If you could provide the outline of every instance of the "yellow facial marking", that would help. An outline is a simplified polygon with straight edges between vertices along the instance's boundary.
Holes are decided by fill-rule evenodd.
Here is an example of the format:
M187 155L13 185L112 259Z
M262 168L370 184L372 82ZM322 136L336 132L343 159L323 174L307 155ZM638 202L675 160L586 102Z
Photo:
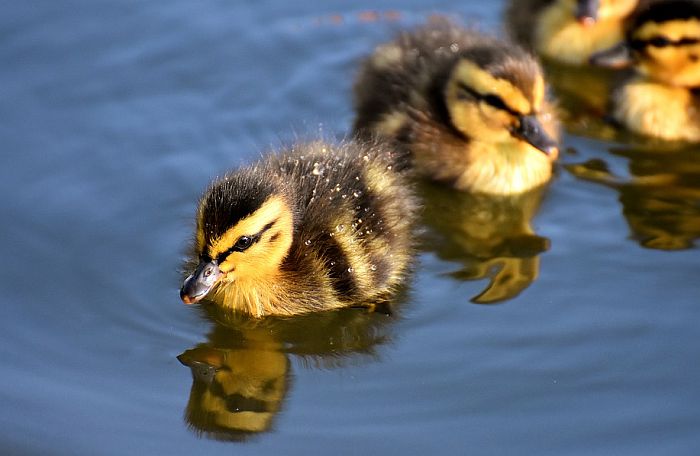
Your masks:
M274 275L291 247L293 234L293 215L283 199L279 197L271 197L255 212L239 222L220 237L212 242L209 251L210 257L214 258L232 248L241 236L260 235L250 247L243 251L235 251L229 254L219 265L220 270L225 274L221 281L230 282L249 279L263 283L269 282L274 283Z
M639 60L638 70L652 79L669 85L683 87L695 87L700 85L700 43L692 44L659 46L647 45ZM663 38L671 42L677 42L684 39L700 39L700 21L694 19L670 21L660 24L653 22L645 23L634 35L635 39L649 41L655 38Z
M539 112L541 108L544 101L545 95L545 85L543 77L541 75L537 75L534 86L533 91L533 109L535 112Z
M219 238L212 241L209 250L209 256L215 258L220 254L231 248L241 236L249 236L259 232L269 223L276 219L285 211L286 205L281 198L273 197L267 200L261 207L252 214L241 220L234 226L228 230Z
M197 217L196 228L197 226L196 233L196 248L198 252L204 251L205 246L205 239L203 225L204 227L203 218L203 211L201 205L198 210Z
M601 0L598 9L598 20L622 19L631 13L638 3L638 0Z
M521 91L510 82L506 80L496 78L485 71L475 64L466 60L462 60L455 68L452 77L453 81L458 81L464 84L483 95L492 94L499 96L510 109L522 113L529 113L531 110L531 105Z

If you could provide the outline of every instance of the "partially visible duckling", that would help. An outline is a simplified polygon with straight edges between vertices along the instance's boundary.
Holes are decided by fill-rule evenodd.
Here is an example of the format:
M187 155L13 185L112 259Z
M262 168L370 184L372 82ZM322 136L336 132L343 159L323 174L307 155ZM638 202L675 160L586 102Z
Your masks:
M640 0L512 0L506 12L506 21L510 32L517 41L526 45L542 56L559 62L574 65L586 64L591 55L596 52L607 48L622 39L625 19L633 12Z
M394 41L381 45L363 64L354 87L356 114L353 131L362 138L379 137L392 140L401 150L407 151L417 172L458 189L491 194L511 194L520 193L547 183L552 176L552 162L557 158L556 122L550 106L545 99L545 85L540 67L532 57L517 46L458 26L444 18L434 18L417 30L400 33Z
M700 141L700 61L700 2L696 0L666 0L654 2L639 11L632 19L624 41L613 47L593 56L590 61L596 65L611 67L633 66L638 74L625 82L613 95L613 117L633 132L648 136L669 140Z
M290 315L356 305L369 306L388 297L405 278L412 254L412 228L417 202L403 174L396 170L395 159L391 152L379 145L352 143L335 146L318 142L294 147L277 155L272 155L253 165L232 172L217 180L205 192L198 206L194 252L190 272L181 289L181 298L188 304L206 298L218 305L257 317L272 315Z

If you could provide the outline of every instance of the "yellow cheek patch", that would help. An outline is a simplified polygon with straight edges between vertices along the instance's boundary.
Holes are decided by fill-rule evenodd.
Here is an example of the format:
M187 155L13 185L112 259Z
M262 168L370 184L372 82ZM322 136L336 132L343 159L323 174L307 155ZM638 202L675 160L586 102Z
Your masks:
M245 235L249 236L259 233L268 224L276 220L278 220L274 227L284 229L291 228L291 219L286 203L279 197L269 197L262 205L259 209L247 217L241 220L234 226L228 230L218 239L212 241L209 250L209 256L214 259L220 254L230 249L240 237ZM284 223L283 216L285 213L289 217L284 217L288 226L284 227L279 226L279 223Z
M697 19L690 19L686 20L676 20L660 23L652 22L648 22L638 29L633 38L645 41L661 36L671 41L678 41L684 38L700 39L700 21Z
M527 113L531 112L531 106L529 102L520 90L507 80L495 78L475 64L466 60L462 60L454 70L452 80L463 83L477 92L484 95L491 94L499 96L508 107L513 110L522 113Z
M543 77L539 74L536 78L533 90L533 107L535 112L539 112L541 108L544 101L545 93L545 85Z
M204 224L203 221L203 211L201 207L200 207L197 214L196 231L196 248L197 252L201 252L204 250L205 246Z
M638 0L602 0L598 9L598 16L599 20L607 20L616 18L620 19L630 14L638 4Z

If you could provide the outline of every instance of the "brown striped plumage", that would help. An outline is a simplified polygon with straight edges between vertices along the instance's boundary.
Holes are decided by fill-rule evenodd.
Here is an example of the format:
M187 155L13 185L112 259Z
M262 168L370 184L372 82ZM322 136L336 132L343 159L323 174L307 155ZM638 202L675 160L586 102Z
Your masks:
M412 229L417 203L404 174L396 165L396 157L384 147L372 144L348 143L337 146L316 142L296 146L278 154L272 154L255 164L232 172L214 182L203 195L198 210L194 262L200 262L183 286L181 294L185 302L195 302L205 297L218 305L258 317L269 315L288 315L349 306L368 306L389 296L406 275L412 252Z

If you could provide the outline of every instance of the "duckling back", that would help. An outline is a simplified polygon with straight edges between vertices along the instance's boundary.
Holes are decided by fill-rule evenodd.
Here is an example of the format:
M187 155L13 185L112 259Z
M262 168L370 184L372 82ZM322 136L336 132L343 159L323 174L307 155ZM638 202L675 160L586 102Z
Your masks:
M242 311L255 316L296 314L355 305L369 305L390 295L406 276L412 254L412 230L417 204L404 172L397 171L394 154L383 146L367 143L348 143L337 146L317 142L295 146L228 174L211 185L199 202L195 254L200 264L183 285L183 299L196 294L195 301L204 297L224 307ZM209 284L203 274L208 266L217 277L206 292L201 292Z

